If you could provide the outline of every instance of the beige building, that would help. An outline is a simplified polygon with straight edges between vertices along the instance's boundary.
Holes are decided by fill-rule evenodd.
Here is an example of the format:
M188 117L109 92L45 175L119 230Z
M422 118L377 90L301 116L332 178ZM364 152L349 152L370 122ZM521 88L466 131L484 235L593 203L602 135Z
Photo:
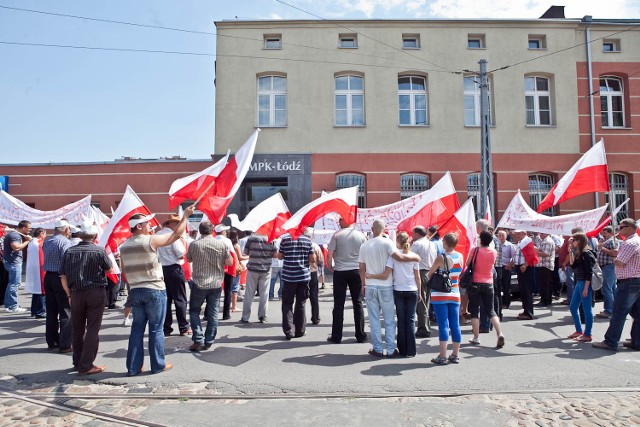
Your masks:
M483 58L488 62L492 119L491 136L497 216L504 209L518 188L529 195L533 207L591 144L592 139L604 138L612 178L621 199L626 195L632 198L628 214L640 206L639 190L640 102L640 35L636 27L640 21L585 19L481 20L250 21L217 22L216 99L216 155L239 147L256 126L261 128L256 153L274 155L310 154L311 200L323 191L360 183L362 206L372 207L387 204L426 189L451 170L461 202L477 192L480 150L478 63ZM563 204L555 213L565 213L594 207L594 196L583 196ZM593 91L594 110L590 111L590 95ZM589 61L593 88L589 90ZM279 179L286 182L286 170ZM592 43L586 44L588 30ZM259 172L252 177L260 183Z

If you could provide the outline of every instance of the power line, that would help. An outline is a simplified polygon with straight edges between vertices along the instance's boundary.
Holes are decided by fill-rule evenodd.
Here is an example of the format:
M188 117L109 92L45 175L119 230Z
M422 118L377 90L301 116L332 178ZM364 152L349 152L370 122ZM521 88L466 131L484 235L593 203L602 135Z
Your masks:
M435 63L427 60L421 57L410 53L406 51L384 42L377 39L364 33L356 31L346 26L339 23L339 22L330 20L298 7L288 3L282 0L273 0L279 3L287 6L324 21L346 29L351 32L356 33L366 38L385 46L400 52L411 57L415 58L441 69L453 74L459 74L461 72L453 71L445 67Z
M158 50L125 48L112 48L98 47L84 46L70 45L50 44L40 43L18 42L0 41L0 44L9 45L25 46L46 47L58 48L91 50L104 51L129 52L150 53L185 55L200 56L215 57L216 55L207 53L191 52Z

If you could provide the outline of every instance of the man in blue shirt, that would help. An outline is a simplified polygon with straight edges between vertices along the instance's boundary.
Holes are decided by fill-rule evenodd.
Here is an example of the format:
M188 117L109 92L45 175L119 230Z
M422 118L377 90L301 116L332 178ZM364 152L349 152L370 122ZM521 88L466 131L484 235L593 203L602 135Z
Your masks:
M19 306L17 292L21 281L23 256L22 252L32 239L28 234L31 228L31 222L24 220L19 222L15 230L8 232L4 239L3 246L4 255L3 258L5 268L8 273L8 282L4 297L5 311L13 313L21 313L28 310Z

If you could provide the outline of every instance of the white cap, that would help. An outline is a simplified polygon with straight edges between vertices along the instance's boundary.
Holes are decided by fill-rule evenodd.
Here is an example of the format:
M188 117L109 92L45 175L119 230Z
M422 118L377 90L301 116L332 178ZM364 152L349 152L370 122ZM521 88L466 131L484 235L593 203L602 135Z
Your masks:
M65 219L61 219L57 221L56 222L54 226L55 228L66 227L71 227L71 224Z
M129 228L133 228L139 224L141 224L149 221L155 217L155 214L150 214L152 215L145 216L138 218L132 219L128 221Z
M93 235L97 235L99 232L98 226L92 223L83 223L80 227L80 231L86 234Z
M230 227L223 224L220 224L215 227L215 232L217 233L221 233L219 232L225 231L230 229Z

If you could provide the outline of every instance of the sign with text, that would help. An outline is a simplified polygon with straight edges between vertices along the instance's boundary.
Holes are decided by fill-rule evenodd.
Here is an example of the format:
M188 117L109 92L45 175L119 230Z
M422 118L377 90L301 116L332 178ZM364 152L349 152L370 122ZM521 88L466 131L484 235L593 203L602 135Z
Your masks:
M26 220L30 221L33 227L41 227L49 229L53 229L56 222L64 217L73 224L80 224L87 218L94 218L94 212L91 206L91 195L53 211L43 211L35 209L25 204L25 203L3 191L0 191L0 223L16 225L22 220Z

